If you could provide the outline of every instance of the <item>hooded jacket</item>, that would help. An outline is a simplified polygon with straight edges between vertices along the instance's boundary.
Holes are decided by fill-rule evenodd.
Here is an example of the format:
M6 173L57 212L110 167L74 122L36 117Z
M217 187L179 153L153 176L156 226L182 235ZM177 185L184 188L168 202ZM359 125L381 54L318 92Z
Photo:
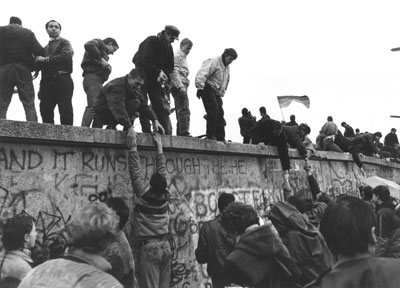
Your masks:
M293 259L302 272L301 278L304 285L315 279L322 273L330 269L333 264L333 258L322 235L313 227L308 218L291 205L285 202L278 202L271 210L270 219L278 231L283 243L284 243Z
M232 253L226 259L221 278L225 286L233 283L244 286L249 286L257 288L276 287L298 287L294 279L300 273L294 264L286 248L283 244L277 232L270 222L266 222L266 224L245 232L240 239Z

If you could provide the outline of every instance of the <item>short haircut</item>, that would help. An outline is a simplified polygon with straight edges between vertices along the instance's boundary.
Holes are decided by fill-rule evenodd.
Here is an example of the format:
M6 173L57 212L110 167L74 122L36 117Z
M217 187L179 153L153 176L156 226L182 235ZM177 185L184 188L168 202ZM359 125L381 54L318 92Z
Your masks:
M129 208L124 199L120 197L111 197L107 202L107 206L114 210L119 218L119 229L122 230L129 218L129 212L130 214Z
M180 43L180 48L181 48L188 45L189 46L193 46L193 42L189 39L188 38L184 38Z
M290 115L290 119L291 121L295 121L296 117L295 115Z
M240 235L245 232L246 228L254 224L259 224L259 218L255 209L251 205L247 205L243 203L235 202L227 206L226 209L222 212L221 217L221 223L224 228L228 231Z
M266 114L266 108L263 106L259 108L259 112L265 114Z
M108 37L106 38L102 41L106 44L110 44L111 42L112 46L119 48L119 46L117 42L114 38Z
M333 120L332 116L328 116L327 119L327 121L333 121Z
M355 132L359 132L361 131L357 128L356 127Z
M15 24L22 25L22 22L20 18L15 16L11 16L9 20L9 24Z
M389 201L390 199L390 192L387 186L381 185L379 185L374 188L373 187L373 192L378 198L380 200L384 202Z
M231 203L235 202L235 198L233 194L228 193L224 192L223 192L219 195L218 202L218 208L220 212L224 211L226 207L230 205Z
M303 132L307 135L310 134L311 130L309 126L307 124L303 123L299 125L299 129L305 131Z
M150 183L151 189L157 194L161 194L165 192L167 187L167 182L165 176L159 173L155 173L151 176Z
M329 248L334 255L341 256L353 257L368 251L369 245L374 245L374 239L372 235L372 229L375 225L375 215L369 206L362 200L358 198L350 196L344 196L329 204L320 222L320 231L324 237Z
M397 131L394 127L393 129L392 127L391 132L396 132Z
M102 252L110 243L114 241L117 233L118 222L118 218L115 212L105 204L100 202L92 202L82 207L79 211L72 219L66 228L69 237L68 246L84 250L86 252L98 254Z
M244 115L248 113L248 109L247 108L243 108L242 111L243 116Z
M233 59L237 59L238 56L236 51L232 48L229 48L225 49L222 55L222 57L231 56Z
M342 122L341 125L342 126L346 126L348 124L346 122Z
M306 211L306 207L305 200L301 198L298 196L290 196L288 199L288 203L295 207L300 213L304 213Z
M376 138L377 137L381 138L382 136L381 132L376 132L373 134Z
M6 224L4 226L3 230L2 241L4 248L8 251L18 250L24 248L25 239L25 235L31 233L35 220L34 218L25 212L22 212L7 220Z
M373 196L373 188L371 186L367 185L365 186L363 186L360 188L363 200L368 201L372 200Z
M48 27L51 22L56 22L59 26L61 31L62 28L61 25L58 21L54 20L52 20L48 21L45 25L46 31Z
M147 80L147 76L144 70L143 69L138 67L139 68L135 68L131 70L129 74L133 79L138 78L140 78L144 80L145 81Z

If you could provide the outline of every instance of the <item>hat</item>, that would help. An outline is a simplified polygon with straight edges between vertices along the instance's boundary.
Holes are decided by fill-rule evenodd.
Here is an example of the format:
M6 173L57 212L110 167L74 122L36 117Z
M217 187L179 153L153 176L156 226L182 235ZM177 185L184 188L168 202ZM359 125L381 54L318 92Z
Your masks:
M164 30L170 34L177 40L179 40L179 36L180 32L178 28L172 25L166 25Z

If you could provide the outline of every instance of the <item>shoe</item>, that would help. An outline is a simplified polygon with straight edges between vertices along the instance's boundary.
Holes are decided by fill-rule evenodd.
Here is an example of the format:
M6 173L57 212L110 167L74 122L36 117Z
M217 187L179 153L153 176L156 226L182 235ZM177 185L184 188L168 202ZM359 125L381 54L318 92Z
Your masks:
M188 137L192 137L192 135L188 132L185 133L177 135L178 136Z

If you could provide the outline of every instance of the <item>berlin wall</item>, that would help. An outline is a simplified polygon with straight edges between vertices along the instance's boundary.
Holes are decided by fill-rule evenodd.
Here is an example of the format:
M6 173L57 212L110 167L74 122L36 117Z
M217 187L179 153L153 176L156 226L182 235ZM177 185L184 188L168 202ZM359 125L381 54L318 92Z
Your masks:
M121 196L126 198L133 210L133 194L128 171L128 150L124 147L125 132L76 127L0 120L0 217L4 219L25 210L37 219L39 235L37 243L41 247L49 247L56 242L60 245L65 244L65 233L63 229L70 218L81 206L91 201L103 201L110 196ZM199 265L195 260L194 252L197 245L198 232L203 222L212 219L218 213L217 204L218 194L222 192L233 193L238 201L253 205L261 214L266 206L282 199L282 170L275 148L256 145L245 145L237 143L222 143L211 140L202 140L187 137L163 136L163 141L171 199L170 208L170 230L173 237L174 254L173 258L171 287L212 287L204 265ZM363 175L348 154L320 152L317 157L311 159L310 163L322 191L334 196L341 194L358 195L358 186ZM400 165L379 159L364 157L366 176L376 175L400 183ZM290 182L295 193L310 197L306 174L303 168L303 162L298 156L297 151L290 149L291 161ZM150 135L139 134L138 145L145 177L147 181L154 171L156 151ZM132 226L127 224L126 231L135 250L135 240L132 236Z

